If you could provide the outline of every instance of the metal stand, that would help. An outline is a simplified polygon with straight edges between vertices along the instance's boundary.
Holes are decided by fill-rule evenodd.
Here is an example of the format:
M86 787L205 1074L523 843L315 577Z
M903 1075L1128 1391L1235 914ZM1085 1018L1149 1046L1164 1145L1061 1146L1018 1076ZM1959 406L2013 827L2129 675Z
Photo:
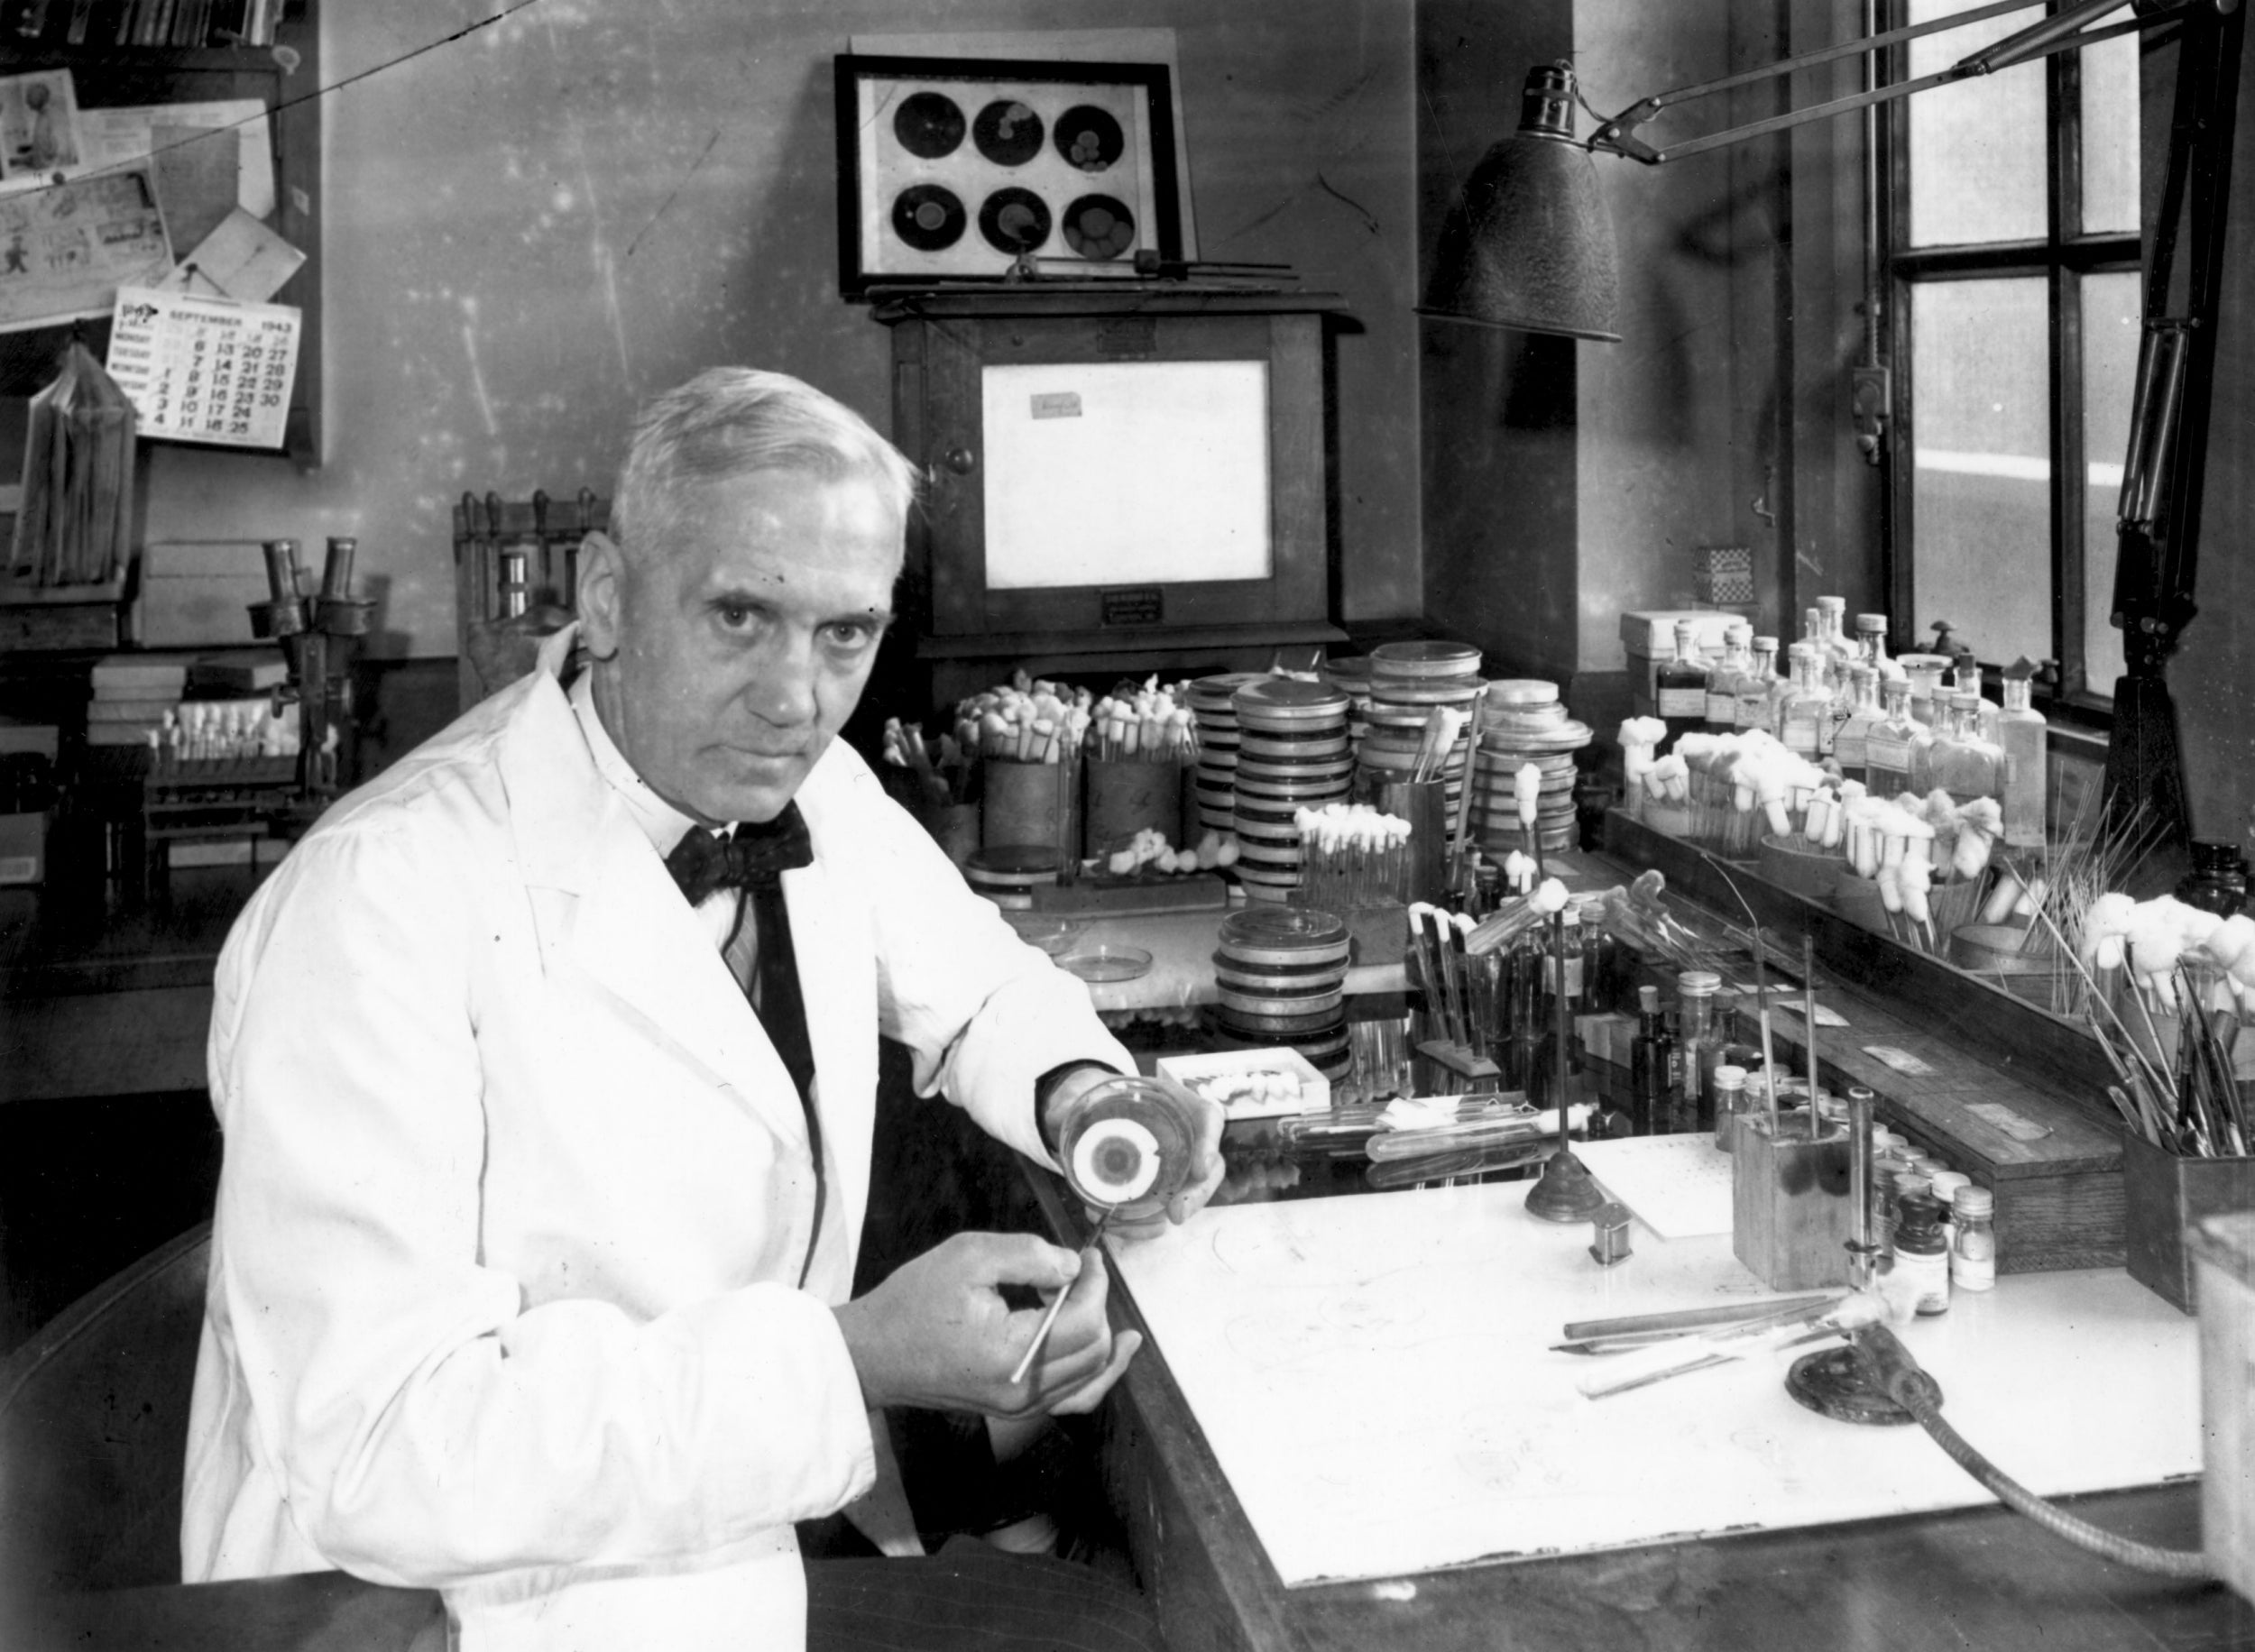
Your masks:
M1568 1140L1570 1024L1568 1005L1563 913L1552 913L1550 922L1554 983L1556 1082L1553 1101L1558 1115L1558 1145L1525 1200L1525 1210L1541 1219L1559 1223L1590 1221L1608 1200L1584 1165L1572 1153Z

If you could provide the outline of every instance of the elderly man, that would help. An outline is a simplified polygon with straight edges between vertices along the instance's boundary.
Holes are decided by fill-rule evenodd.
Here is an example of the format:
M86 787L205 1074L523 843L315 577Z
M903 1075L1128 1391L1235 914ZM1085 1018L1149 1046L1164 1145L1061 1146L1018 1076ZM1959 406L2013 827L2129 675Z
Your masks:
M1094 1406L1135 1350L1107 1329L1104 1267L1028 1235L960 1234L847 1300L867 1191L879 1032L909 1047L920 1091L943 1092L1003 1142L1048 1162L1058 1110L1128 1056L1095 1021L1081 987L1017 941L835 737L859 699L888 620L914 478L902 457L846 408L780 374L713 370L645 409L615 495L612 537L592 536L581 557L578 629L552 639L539 667L335 807L268 882L237 923L219 967L209 1077L226 1144L187 1472L184 1572L191 1581L324 1568L444 1591L464 1647L790 1647L851 1642L854 1609L925 1627L950 1612L948 1559L869 1562L842 1592L808 1584L791 1525L861 1499L876 1473L871 1409L899 1403L1017 1418ZM1010 1623L1011 1578L1099 1617L1083 1645L1143 1632L1140 1605L1077 1572L1067 1588L997 1556L971 1615L1053 1642L1076 1631ZM1040 1315L1004 1300L1012 1284L1066 1301L1026 1379L1009 1381ZM1189 1192L1167 1214L1183 1220L1220 1179L1219 1115L1209 1112Z

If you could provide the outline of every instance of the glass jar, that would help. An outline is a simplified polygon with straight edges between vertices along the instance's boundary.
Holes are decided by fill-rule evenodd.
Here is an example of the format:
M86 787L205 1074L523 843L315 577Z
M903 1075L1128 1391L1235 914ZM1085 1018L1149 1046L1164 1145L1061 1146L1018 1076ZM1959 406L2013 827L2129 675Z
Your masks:
M1953 1204L1953 1236L1950 1257L1951 1279L1956 1289L1986 1292L1994 1287L1997 1244L1993 1226L1993 1192L1988 1189L1971 1184L1957 1190Z
M1949 1305L1950 1258L1940 1231L1938 1206L1929 1194L1921 1191L1902 1195L1894 1242L1893 1263L1882 1292L1897 1317L1936 1316L1947 1312Z
M2175 898L2189 905L2226 917L2236 914L2246 904L2248 865L2236 845L2228 842L2196 840L2188 845L2193 869L2176 886Z
M1091 1207L1114 1208L1122 1218L1136 1219L1155 1214L1188 1184L1198 1133L1192 1098L1167 1079L1119 1075L1093 1085L1067 1106L1058 1124L1058 1158L1076 1194Z

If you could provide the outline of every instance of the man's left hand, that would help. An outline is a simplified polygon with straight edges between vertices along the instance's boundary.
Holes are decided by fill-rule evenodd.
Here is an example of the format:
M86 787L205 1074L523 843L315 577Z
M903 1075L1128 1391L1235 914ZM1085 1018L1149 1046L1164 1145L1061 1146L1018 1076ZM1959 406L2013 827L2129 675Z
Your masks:
M1106 1231L1133 1240L1154 1238L1167 1224L1180 1225L1207 1204L1222 1181L1224 1164L1220 1143L1226 1115L1220 1105L1184 1087L1181 1091L1195 1120L1196 1133L1190 1170L1184 1186L1160 1209L1134 1218L1116 1212ZM1063 1119L1071 1105L1090 1088L1117 1075L1094 1069L1079 1069L1064 1074L1051 1088L1045 1107L1054 1141L1055 1122ZM1089 1215L1093 1221L1101 1212L1091 1208Z

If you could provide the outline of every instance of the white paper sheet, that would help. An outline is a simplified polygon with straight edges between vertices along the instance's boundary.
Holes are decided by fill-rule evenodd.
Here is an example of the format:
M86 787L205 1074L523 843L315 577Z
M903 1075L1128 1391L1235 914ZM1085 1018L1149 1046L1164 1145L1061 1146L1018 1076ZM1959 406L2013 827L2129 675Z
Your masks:
M1719 1530L1801 1526L1987 1503L1991 1497L1916 1428L1855 1428L1802 1409L1781 1387L1793 1353L1707 1370L1596 1401L1575 1391L1590 1359L1548 1351L1566 1322L1767 1298L1719 1238L1647 1246L1610 1270L1590 1260L1588 1225L1551 1225L1525 1215L1521 1183L1212 1208L1146 1243L1112 1245L1115 1264L1270 1557L1286 1584L1389 1576L1477 1561L1617 1547ZM2006 1471L2047 1495L2151 1482L2200 1470L2198 1326L2114 1269L2006 1277L1987 1295L1959 1295L1948 1314L1901 1327L1905 1344L1944 1389L1946 1416Z
M1710 1133L1603 1141L1576 1145L1576 1154L1615 1199L1627 1207L1647 1227L1664 1240L1731 1234L1733 1224L1733 1178L1731 1156L1716 1149Z

